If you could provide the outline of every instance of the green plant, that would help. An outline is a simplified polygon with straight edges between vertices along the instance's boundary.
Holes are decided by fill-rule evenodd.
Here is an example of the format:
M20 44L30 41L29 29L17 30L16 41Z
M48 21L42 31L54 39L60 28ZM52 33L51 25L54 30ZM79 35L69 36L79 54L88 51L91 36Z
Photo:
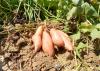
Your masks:
M75 0L77 1L71 0L6 0L8 1L4 0L0 0L0 8L1 14L0 12L0 17L4 19L4 20L9 19L10 16L12 19L12 13L15 9L17 12L17 13L21 11L25 12L24 13L24 14L28 20L33 21L31 20L36 20L36 18L39 18L43 20L46 19L50 18L59 19L59 20L62 19L68 20L72 17L75 16L79 17L79 19L80 21L80 18L84 18L89 20L90 21L94 23L98 23L100 21L99 17L100 13L100 3L98 0L97 2L93 1L93 2L91 1L90 3L85 1L86 0ZM94 19L97 19L95 22Z

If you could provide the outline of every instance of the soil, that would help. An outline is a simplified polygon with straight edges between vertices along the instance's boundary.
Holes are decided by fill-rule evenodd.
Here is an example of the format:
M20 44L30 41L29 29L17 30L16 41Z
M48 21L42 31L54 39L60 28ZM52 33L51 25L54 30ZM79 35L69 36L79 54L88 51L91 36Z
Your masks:
M56 50L56 48L55 51L56 51L55 56L51 57L47 54L42 51L42 48L39 52L35 53L34 48L32 46L32 42L30 40L31 35L34 34L34 33L36 29L39 25L44 24L44 22L39 23L41 24L36 23L30 24L19 25L21 24L15 24L15 26L11 25L6 26L4 27L4 31L3 35L1 31L0 36L4 36L2 37L0 37L0 68L1 69L0 71L100 71L100 57L99 53L97 56L96 54L93 47L91 47L92 49L87 52L89 53L84 54L83 59L81 60L76 57L74 53L68 52L68 51L64 49L60 49ZM50 22L46 24L48 28L54 27L61 30L63 29L63 24L56 22L52 22L56 24L50 25Z

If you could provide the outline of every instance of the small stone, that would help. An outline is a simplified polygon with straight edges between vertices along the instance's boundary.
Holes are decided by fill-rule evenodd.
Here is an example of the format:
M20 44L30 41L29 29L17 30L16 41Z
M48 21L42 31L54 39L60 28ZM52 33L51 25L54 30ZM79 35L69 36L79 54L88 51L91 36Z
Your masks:
M5 53L4 57L6 58L10 57L11 53Z
M4 69L2 70L7 71L9 69L7 64L1 68Z
M55 68L57 71L61 71L62 66L59 64L55 64Z
M13 65L13 62L10 61L8 62L9 66Z

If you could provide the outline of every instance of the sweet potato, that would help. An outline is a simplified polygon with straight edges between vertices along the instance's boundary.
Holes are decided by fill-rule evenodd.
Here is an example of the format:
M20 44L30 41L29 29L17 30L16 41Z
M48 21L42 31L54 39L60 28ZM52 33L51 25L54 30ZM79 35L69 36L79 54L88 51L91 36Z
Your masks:
M71 41L71 40L68 35L63 32L59 30L56 31L60 34L60 35L64 42L64 45L65 49L69 50L70 51L74 50L73 49L73 45Z
M44 32L43 30L42 43L42 48L44 52L48 53L49 56L53 56L55 52L54 51L54 47L52 39L49 33L45 30Z
M35 48L35 52L39 51L41 49L42 45L42 36L43 30L43 26L39 26L41 27L37 27L39 28L37 29L35 34L32 36L32 40L34 44Z
M37 29L35 34L42 36L43 31L44 27L43 26L39 26Z
M50 34L52 38L54 44L58 46L59 47L64 47L64 42L62 38L61 39L59 32L58 34L57 30L52 28L51 30L50 28Z

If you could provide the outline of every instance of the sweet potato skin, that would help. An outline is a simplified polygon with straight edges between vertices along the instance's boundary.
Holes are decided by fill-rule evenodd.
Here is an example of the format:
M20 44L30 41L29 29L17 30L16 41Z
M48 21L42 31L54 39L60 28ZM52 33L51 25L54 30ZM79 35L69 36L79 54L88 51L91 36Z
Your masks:
M43 51L47 53L49 56L53 56L55 54L54 47L50 34L46 31L43 32L42 41L42 47Z
M71 40L67 34L59 30L56 31L60 34L60 35L64 42L64 45L65 49L70 50L68 51L73 51L73 45L71 41Z
M35 52L39 51L41 49L42 45L42 38L43 30L43 26L39 26L36 31L36 33L32 36L32 40L34 44L35 50Z
M52 38L54 44L58 46L59 47L64 47L64 42L62 38L61 38L59 33L58 33L56 29L52 28L51 30L50 28L50 34Z

